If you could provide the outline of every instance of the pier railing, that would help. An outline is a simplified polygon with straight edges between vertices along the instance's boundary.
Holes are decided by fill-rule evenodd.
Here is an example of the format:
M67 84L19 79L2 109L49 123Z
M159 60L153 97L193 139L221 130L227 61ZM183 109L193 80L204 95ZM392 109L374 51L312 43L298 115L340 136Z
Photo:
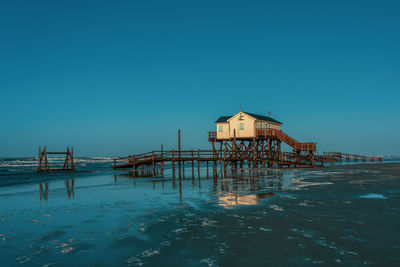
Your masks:
M382 162L383 157L377 156L367 156L354 154L350 154L338 152L324 152L323 155L316 156L319 158L325 159L327 160L342 161L344 160L349 161L353 161L372 162Z
M114 160L114 168L122 168L131 166L146 165L150 165L159 162L182 162L221 161L226 162L245 161L278 162L283 165L295 165L299 166L304 165L310 165L310 156L294 154L290 152L270 151L257 151L253 156L233 150L221 150L217 151L213 150L170 150L168 151L153 151L145 153L127 156L129 157L118 158Z
M114 160L114 167L118 164L139 164L154 161L184 161L193 160L206 161L206 160L210 161L214 160L215 156L215 152L212 150L171 150L167 151L153 151L145 153L133 155L126 157L119 158Z

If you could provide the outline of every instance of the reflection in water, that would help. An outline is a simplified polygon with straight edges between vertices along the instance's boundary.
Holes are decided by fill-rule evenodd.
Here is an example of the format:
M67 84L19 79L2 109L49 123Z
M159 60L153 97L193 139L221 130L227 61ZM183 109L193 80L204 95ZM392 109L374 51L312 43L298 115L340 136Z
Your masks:
M75 197L74 188L75 183L74 179L67 179L63 181L67 190L67 195L68 199L73 198ZM40 183L39 186L39 197L41 202L43 198L46 201L48 201L48 195L49 187L49 183L45 182L44 184Z
M256 205L259 203L258 199L263 199L268 198L274 196L274 193L270 192L257 194L247 195L239 195L235 193L228 192L223 195L218 197L219 203L217 203L221 206L225 207L229 207L237 205Z
M121 182L129 180L133 182L133 186L136 187L136 182L145 183L151 182L153 191L164 190L164 184L171 187L173 191L177 191L179 195L179 200L182 201L185 189L188 186L202 188L202 183L206 185L209 180L210 188L216 196L220 205L226 207L236 205L254 205L258 204L259 199L269 198L275 195L272 191L282 190L285 187L291 186L291 175L285 175L281 170L259 170L245 169L226 176L220 176L218 172L214 172L211 180L207 177L194 179L194 177L188 178L176 178L154 177L139 177L133 172L122 174L114 174L114 184L120 179ZM161 183L161 187L156 185Z
M63 181L65 182L65 185L67 189L67 193L69 200L71 197L71 195L73 199L74 197L74 179L71 179L71 183L68 178L67 180Z
M290 179L292 179L279 170L257 170L247 169L234 172L230 175L222 176L218 172L214 172L212 178L207 177L196 177L199 179L189 178L176 178L154 177L138 177L137 173L132 172L121 174L113 174L113 181L115 185L125 181L132 181L133 188L138 183L145 184L151 182L153 191L171 189L179 194L179 201L182 201L185 192L185 187L190 186L193 188L197 187L200 191L205 184L210 186L209 188L218 199L222 206L243 205L257 205L259 198L267 198L274 195L273 191L280 190L291 185ZM66 188L68 199L74 199L75 195L74 189L75 183L75 179L67 179L63 181ZM43 184L39 184L40 200L48 200L48 195L49 185L47 182ZM145 170L142 174L146 174Z
M218 197L219 201L219 205L222 206L227 207L237 205L254 205L258 204L258 199L257 201L256 195L243 195L243 196L232 193L227 193L222 196Z
M39 185L40 201L42 201L42 197L46 202L48 199L48 184L47 182L43 184L45 185L43 186L41 182Z

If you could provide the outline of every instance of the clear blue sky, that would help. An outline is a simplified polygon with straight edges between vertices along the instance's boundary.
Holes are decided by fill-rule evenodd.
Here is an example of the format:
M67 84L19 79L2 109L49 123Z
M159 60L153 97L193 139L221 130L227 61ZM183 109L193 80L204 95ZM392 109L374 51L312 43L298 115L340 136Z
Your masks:
M37 146L47 144L49 150L62 150L67 145L74 145L77 156L125 155L159 148L162 142L167 149L176 145L178 127L182 129L183 148L208 148L207 131L214 130L214 121L221 115L235 114L242 105L244 111L263 114L272 111L272 117L284 122L283 130L300 141L317 141L319 151L337 151L370 154L400 154L400 1L204 1L34 1L2 0L0 4L0 157L33 156L37 155Z

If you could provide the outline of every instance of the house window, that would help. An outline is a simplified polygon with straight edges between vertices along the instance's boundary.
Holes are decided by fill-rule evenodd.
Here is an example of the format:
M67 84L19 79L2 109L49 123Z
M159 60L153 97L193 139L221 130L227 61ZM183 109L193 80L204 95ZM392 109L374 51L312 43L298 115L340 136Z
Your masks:
M240 130L244 130L244 123L240 123Z
M262 123L260 123L259 126L260 129L264 128L263 127Z
M219 126L219 132L223 132L223 126Z

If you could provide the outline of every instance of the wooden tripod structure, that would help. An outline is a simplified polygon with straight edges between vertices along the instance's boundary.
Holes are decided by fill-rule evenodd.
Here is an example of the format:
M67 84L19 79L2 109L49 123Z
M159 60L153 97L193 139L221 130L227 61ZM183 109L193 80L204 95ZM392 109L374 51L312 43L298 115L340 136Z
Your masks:
M72 145L70 150L68 146L67 147L67 151L65 152L47 152L47 149L45 145L42 151L39 145L39 155L38 172L42 172L42 171L46 172L53 171L75 171L75 167L73 157L73 148ZM50 168L48 160L47 155L51 155L66 155L66 157L64 163L63 168L59 169L52 169Z

